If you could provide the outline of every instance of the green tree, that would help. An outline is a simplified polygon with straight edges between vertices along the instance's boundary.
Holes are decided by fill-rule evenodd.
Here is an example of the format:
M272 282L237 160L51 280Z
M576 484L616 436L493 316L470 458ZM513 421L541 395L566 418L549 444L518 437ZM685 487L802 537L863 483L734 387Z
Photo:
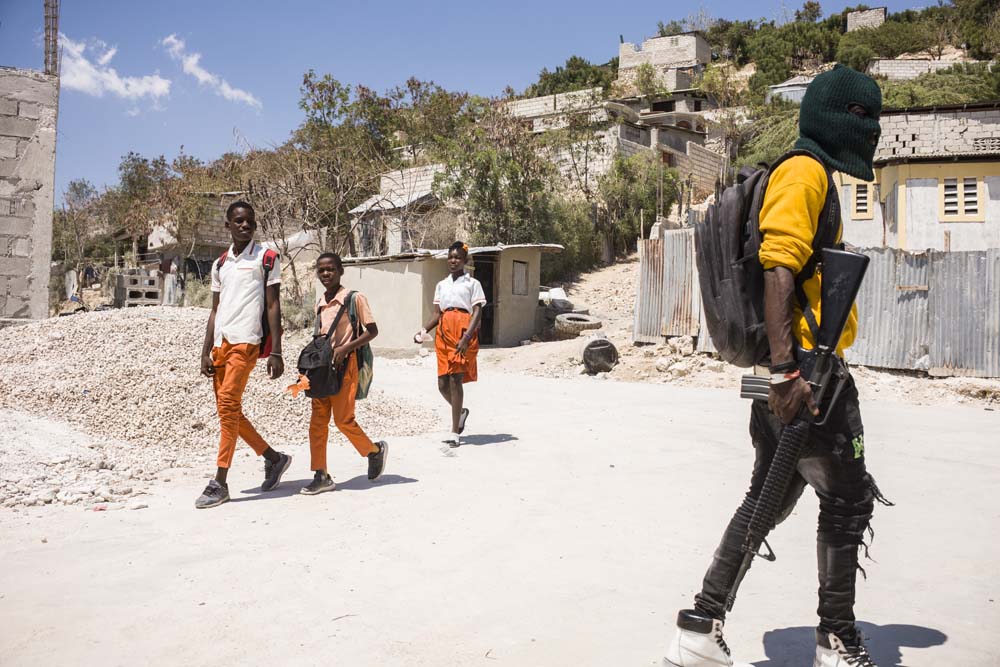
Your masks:
M607 226L603 231L611 234L616 253L622 253L634 248L635 239L646 236L658 214L665 214L677 199L678 181L676 171L666 168L655 153L650 151L626 157L620 154L616 156L607 174L601 179L599 188L602 204L607 217L602 223Z
M773 103L756 108L753 113L754 120L745 131L745 142L741 145L737 162L737 166L764 164L770 164L783 154L792 148L798 136L798 105L779 100Z
M553 72L544 67L539 74L538 81L530 85L525 91L524 96L529 98L562 93L598 87L606 91L617 77L618 65L617 57L603 65L596 65L581 57L574 55L567 59L565 65L557 66Z
M501 105L491 100L477 99L472 101L476 122L466 127L448 144L446 154L446 172L435 180L435 189L441 198L459 201L473 222L473 242L484 244L538 242L553 238L551 206L555 171L551 163L540 155L528 130Z
M671 91L663 84L659 73L653 65L649 63L642 63L636 68L635 87L640 95L644 96L649 99L653 99L670 95Z
M657 35L660 37L668 37L678 35L687 31L688 29L684 21L672 19L665 23L661 21L658 24L657 28L658 30Z
M1000 71L992 71L984 64L960 64L946 70L928 73L909 81L880 81L883 93L883 105L887 108L899 108L953 104L963 104L995 100L1000 98Z
M800 22L807 22L814 23L818 21L822 18L822 11L820 3L813 0L806 0L801 9L795 11L795 21Z
M996 30L997 15L1000 11L1000 0L953 0L958 27L962 41L967 45L971 55L978 58L987 59L995 57L998 53L994 39L991 35L991 26Z

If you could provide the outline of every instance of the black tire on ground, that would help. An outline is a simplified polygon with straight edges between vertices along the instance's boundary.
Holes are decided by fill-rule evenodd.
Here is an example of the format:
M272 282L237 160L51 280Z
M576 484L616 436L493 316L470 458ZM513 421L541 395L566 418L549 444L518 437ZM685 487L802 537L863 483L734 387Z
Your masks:
M595 317L589 315L568 313L569 314L561 314L556 317L554 326L557 333L565 335L579 334L582 331L601 328L602 324L601 320Z
M583 361L588 373L593 374L604 372L610 372L618 362L619 356L617 349L608 339L595 339L586 345L583 354Z

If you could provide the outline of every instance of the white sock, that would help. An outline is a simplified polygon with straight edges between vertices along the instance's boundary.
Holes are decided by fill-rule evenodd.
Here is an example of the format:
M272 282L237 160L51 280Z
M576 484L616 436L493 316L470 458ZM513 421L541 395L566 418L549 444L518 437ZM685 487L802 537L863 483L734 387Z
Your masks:
M457 433L451 433L451 438L453 442L458 443L460 442L460 435Z

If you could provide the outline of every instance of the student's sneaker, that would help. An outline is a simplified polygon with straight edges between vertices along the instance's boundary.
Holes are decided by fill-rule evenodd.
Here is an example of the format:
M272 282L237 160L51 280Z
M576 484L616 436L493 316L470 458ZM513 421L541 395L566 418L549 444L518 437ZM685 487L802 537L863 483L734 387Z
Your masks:
M668 649L664 662L669 667L753 667L745 663L733 663L729 649L723 637L723 621L704 616L693 610L682 610L678 613L677 624L677 631Z
M324 472L317 471L312 482L300 490L300 493L306 495L316 495L325 492L335 490L335 484L330 475Z
M387 443L383 441L376 442L380 451L368 454L368 479L374 481L383 473L387 459Z
M817 641L817 648L813 666L818 667L878 667L868 652L859 633L850 643L846 643L833 633L825 633L817 629L816 633Z
M458 433L461 434L465 431L466 422L470 412L467 408L463 408L460 415Z
M261 492L266 492L275 488L280 482L283 475L287 470L292 460L292 457L283 453L279 453L279 460L275 463L265 459L265 477L261 487Z
M215 507L229 501L230 497L228 487L221 484L213 478L208 484L202 494L197 499L194 506L199 509L205 509Z

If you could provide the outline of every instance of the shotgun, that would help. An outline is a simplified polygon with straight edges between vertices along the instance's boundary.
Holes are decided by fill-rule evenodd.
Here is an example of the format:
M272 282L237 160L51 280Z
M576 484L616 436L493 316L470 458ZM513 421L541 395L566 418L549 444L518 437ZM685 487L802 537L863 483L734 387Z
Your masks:
M775 561L774 552L766 542L766 536L774 527L777 516L811 428L825 424L849 379L847 368L835 352L867 269L869 258L861 254L833 249L822 249L821 311L815 346L812 350L798 350L799 371L811 386L816 404L822 408L828 392L832 392L824 414L816 419L804 405L796 418L782 430L777 449L770 465L760 494L756 501L743 547L744 556L726 602L727 612L733 608L737 591L756 555L770 561ZM744 376L740 395L749 398L767 400L769 379L756 376ZM767 554L759 553L762 545L767 546Z

